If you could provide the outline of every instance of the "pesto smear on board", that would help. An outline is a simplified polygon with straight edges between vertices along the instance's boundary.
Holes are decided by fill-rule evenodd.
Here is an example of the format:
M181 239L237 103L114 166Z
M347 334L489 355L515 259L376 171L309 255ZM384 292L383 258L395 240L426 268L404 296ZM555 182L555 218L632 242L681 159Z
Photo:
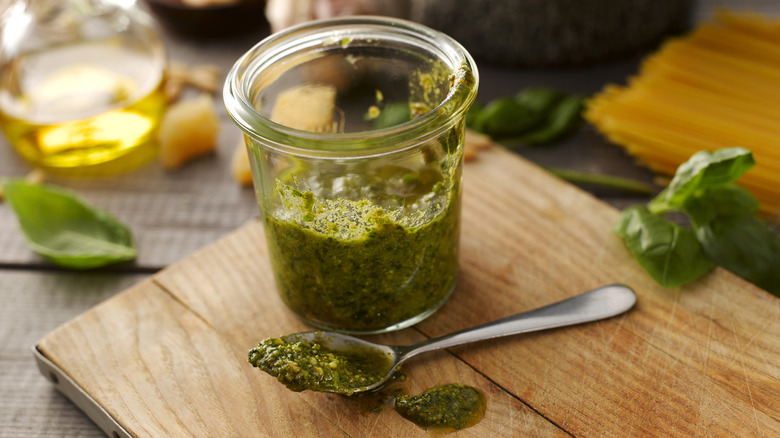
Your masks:
M270 257L281 297L290 308L310 323L339 330L361 332L379 331L436 309L454 288L458 269L458 249L460 214L460 187L461 163L458 153L451 163L443 165L438 161L426 160L423 155L400 164L388 164L345 175L329 175L321 169L306 180L304 174L291 176L289 183L277 179L275 189L283 207L265 214L265 227ZM443 136L458 145L459 136L450 134ZM313 188L305 191L294 188L302 186Z
M467 385L454 383L432 387L417 396L407 395L401 395L396 398L395 409L403 417L426 429L443 431L452 430L458 430L472 426L477 423L483 418L486 407L486 399L483 393L477 389Z

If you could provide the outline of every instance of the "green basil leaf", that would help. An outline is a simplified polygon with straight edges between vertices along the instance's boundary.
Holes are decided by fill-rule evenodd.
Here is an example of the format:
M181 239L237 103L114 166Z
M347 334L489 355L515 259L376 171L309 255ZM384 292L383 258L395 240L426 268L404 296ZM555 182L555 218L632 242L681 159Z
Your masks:
M544 119L544 114L533 110L522 105L514 97L505 97L491 102L483 109L479 117L478 125L480 124L483 132L494 138L499 138L519 135L538 125Z
M731 184L725 186L706 190L702 195L692 196L685 200L682 210L691 218L693 222L700 224L705 224L721 216L751 214L757 210L759 206L758 202L749 191L736 185Z
M775 295L780 297L780 239L764 222L752 215L733 215L719 217L702 225L693 224L693 230L705 253L710 259L726 269Z
M700 245L692 233L678 225L658 216L653 215L644 206L632 206L623 210L613 230L623 239L629 249L640 264L657 283L664 287L670 288L680 286L692 281L714 268L714 263L704 255Z
M542 145L551 143L560 139L571 133L579 124L582 120L581 113L584 97L575 95L563 99L549 112L543 125L521 136L520 142L531 145Z
M522 105L535 111L545 113L551 110L564 96L564 94L554 89L543 87L528 87L522 91L516 96L516 100Z
M704 151L697 152L687 161L679 166L674 177L667 188L649 203L649 210L655 214L682 208L688 198L701 191L733 183L755 164L752 154L749 150L742 148L724 148L714 152Z
M54 263L67 268L82 269L93 268L116 262L131 260L137 256L130 231L122 224L108 213L90 206L71 191L53 186L33 184L21 179L11 179L3 182L2 187L8 204L15 212L26 240L33 250Z
M375 129L382 129L398 125L407 122L411 120L411 111L407 103L400 102L398 103L392 103L385 106L376 118L372 120L372 124Z

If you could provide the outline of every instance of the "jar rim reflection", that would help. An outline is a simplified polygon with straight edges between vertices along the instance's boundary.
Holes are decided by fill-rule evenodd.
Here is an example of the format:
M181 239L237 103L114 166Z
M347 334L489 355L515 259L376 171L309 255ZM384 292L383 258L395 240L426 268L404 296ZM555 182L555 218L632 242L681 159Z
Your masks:
M261 41L240 58L227 75L223 95L228 114L247 135L263 139L267 146L299 155L327 157L363 157L398 151L438 135L453 125L468 109L475 99L479 79L475 62L465 49L456 41L447 35L410 21L384 17L361 16L318 20L293 27L272 35ZM326 45L330 48L348 48L352 36L366 38L366 34L382 40L406 43L426 51L431 57L444 62L452 75L450 81L453 85L438 105L423 115L407 122L385 128L342 133L323 133L300 130L276 123L261 113L253 103L252 94L262 80L262 75L279 66L289 69L295 65L296 57L300 58L299 63L308 60L299 52L316 50ZM271 71L271 77L284 71Z

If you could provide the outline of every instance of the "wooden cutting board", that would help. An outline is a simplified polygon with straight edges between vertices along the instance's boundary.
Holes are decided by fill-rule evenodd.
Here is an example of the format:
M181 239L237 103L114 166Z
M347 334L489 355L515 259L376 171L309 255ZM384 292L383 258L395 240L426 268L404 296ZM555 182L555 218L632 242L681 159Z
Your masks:
M407 343L465 328L557 301L608 283L626 283L635 289L639 302L628 314L605 321L475 344L416 358L405 369L404 391L416 394L433 385L458 382L481 388L488 398L485 420L455 435L482 436L777 436L780 432L780 300L721 269L684 288L666 290L654 284L611 230L618 211L511 153L496 149L482 155L465 169L460 279L456 291L441 310L412 329L370 338L388 343ZM309 392L293 393L246 362L246 352L263 338L309 329L287 310L276 294L260 223L253 222L51 332L36 347L42 370L110 435L147 437L178 436L425 436L424 432L389 409L371 413L369 400Z

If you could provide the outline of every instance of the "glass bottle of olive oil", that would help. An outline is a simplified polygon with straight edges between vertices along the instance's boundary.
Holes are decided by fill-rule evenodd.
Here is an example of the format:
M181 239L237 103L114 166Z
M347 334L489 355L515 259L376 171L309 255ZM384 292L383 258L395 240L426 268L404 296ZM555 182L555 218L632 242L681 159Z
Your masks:
M162 84L165 61L164 48L144 15L135 9L132 1L106 0L27 0L15 2L1 19L0 40L0 125L9 141L24 158L36 165L70 175L113 174L136 167L156 155L155 132L166 105Z

